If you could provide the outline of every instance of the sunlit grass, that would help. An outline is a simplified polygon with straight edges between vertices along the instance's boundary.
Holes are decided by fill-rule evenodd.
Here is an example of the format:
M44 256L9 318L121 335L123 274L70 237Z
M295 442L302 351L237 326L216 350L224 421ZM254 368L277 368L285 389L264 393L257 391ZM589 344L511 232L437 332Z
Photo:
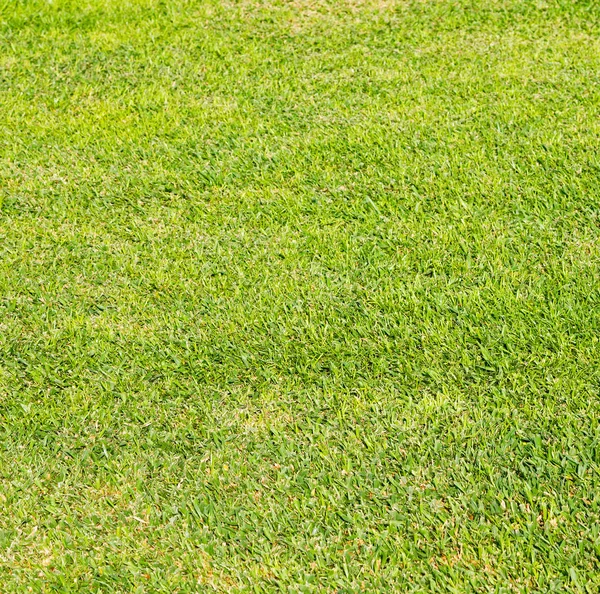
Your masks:
M596 2L503 0L337 1L8 1L0 14L0 591L8 592L132 592L279 591L596 592L600 586L599 458L600 196L600 11Z

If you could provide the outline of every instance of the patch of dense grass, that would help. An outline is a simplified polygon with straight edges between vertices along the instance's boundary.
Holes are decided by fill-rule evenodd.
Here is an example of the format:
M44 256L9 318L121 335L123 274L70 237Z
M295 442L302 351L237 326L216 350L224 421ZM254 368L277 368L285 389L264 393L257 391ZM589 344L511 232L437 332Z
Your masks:
M107 592L292 591L595 591L600 588L599 393L600 263L600 11L596 2L503 0L311 1L8 0L0 13L0 579L2 592Z

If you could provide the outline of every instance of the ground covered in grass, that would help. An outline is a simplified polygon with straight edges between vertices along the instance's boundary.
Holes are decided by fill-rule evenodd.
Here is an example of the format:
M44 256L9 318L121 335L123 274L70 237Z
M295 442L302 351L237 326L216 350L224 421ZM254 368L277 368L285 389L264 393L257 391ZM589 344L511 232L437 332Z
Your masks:
M592 0L222 0L7 0L0 9L0 580L2 592L398 591L597 592L600 587L600 243L600 5Z

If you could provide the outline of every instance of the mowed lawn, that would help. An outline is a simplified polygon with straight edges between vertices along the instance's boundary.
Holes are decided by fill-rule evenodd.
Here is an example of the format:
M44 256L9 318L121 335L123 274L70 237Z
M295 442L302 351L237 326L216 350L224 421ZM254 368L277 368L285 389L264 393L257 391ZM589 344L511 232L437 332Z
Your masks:
M0 12L0 592L588 592L600 591L600 4L592 0L7 0Z

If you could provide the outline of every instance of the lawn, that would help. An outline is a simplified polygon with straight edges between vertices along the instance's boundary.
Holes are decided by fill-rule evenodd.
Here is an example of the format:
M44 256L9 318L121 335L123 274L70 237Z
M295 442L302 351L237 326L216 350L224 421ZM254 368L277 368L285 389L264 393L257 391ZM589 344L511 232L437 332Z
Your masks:
M35 592L588 592L600 591L600 3L590 0L4 0L0 11L0 591Z

